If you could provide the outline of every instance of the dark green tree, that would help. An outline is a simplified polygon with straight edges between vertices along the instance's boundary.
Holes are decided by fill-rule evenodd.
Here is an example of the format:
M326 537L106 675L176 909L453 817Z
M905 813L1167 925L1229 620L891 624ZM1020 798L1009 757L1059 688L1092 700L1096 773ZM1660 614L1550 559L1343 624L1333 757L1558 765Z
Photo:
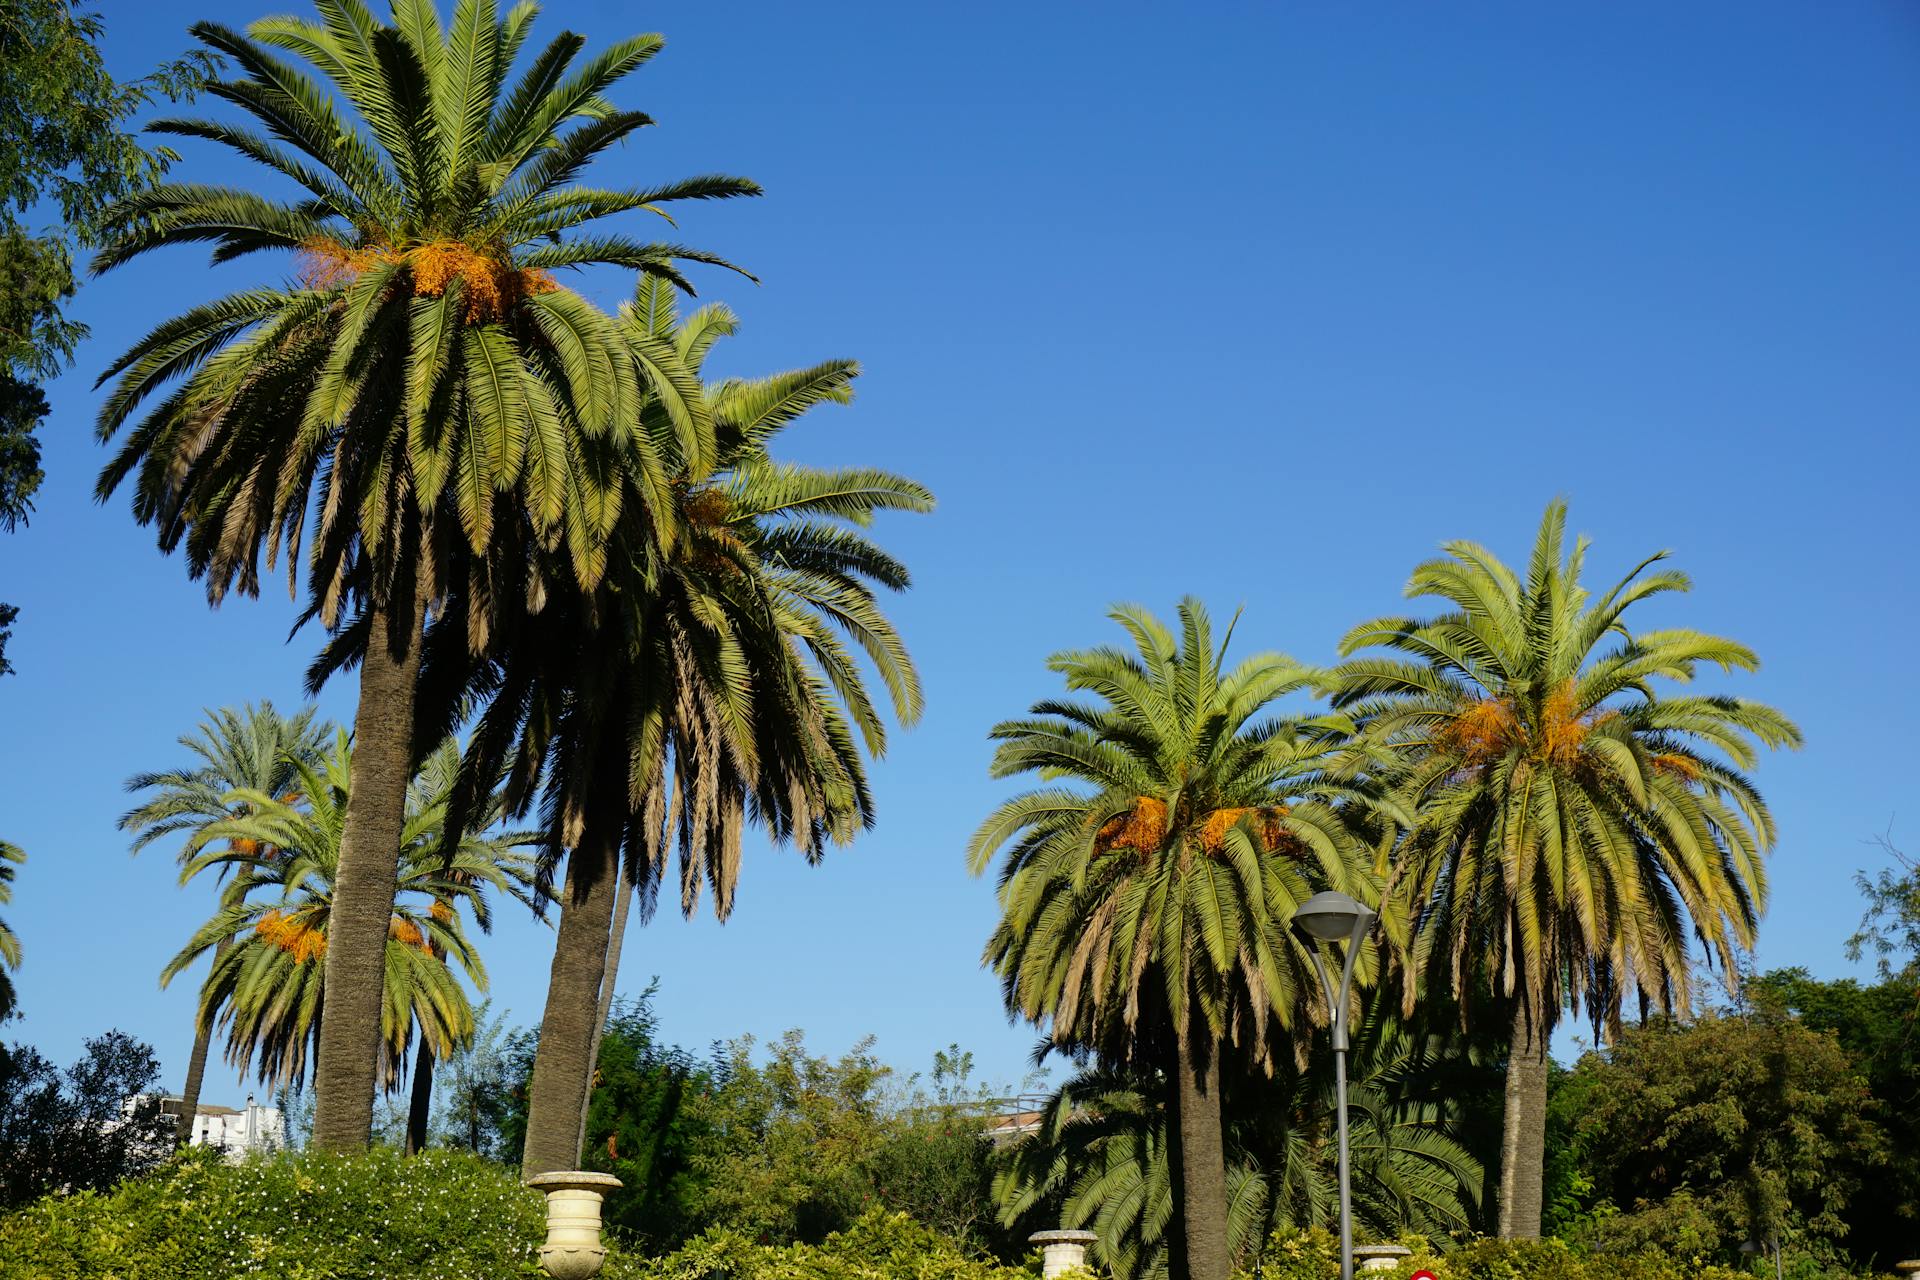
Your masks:
M103 1190L160 1162L172 1149L174 1120L161 1112L160 1096L152 1091L160 1069L151 1047L116 1030L85 1042L85 1055L63 1074L29 1045L0 1046L0 1209L13 1208L54 1190Z
M1799 968L1771 972L1751 980L1747 994L1755 1007L1773 1014L1788 1012L1811 1030L1834 1036L1873 1095L1868 1112L1887 1137L1887 1164L1879 1164L1871 1147L1851 1150L1847 1177L1859 1185L1845 1210L1847 1250L1860 1262L1881 1267L1911 1254L1913 1237L1920 1231L1920 983L1911 974L1891 973L1876 984L1852 979L1821 981Z
M1560 1101L1570 1116L1580 1165L1592 1182L1590 1198L1621 1211L1603 1223L1596 1244L1629 1248L1649 1244L1694 1251L1719 1249L1729 1262L1738 1243L1788 1232L1788 1239L1842 1241L1847 1231L1847 1209L1865 1170L1885 1163L1886 1138L1870 1116L1868 1086L1835 1037L1764 1006L1752 1012L1710 1013L1689 1024L1663 1019L1621 1029L1607 1050L1586 1054L1569 1077Z

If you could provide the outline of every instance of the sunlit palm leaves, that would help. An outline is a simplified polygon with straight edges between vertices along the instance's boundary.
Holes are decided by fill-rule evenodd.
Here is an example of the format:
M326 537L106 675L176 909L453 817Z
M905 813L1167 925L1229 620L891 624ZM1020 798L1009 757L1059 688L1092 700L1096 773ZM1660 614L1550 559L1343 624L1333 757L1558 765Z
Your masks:
M18 935L0 918L0 1018L4 1017L12 1010L14 999L12 981L8 970L18 968L23 957ZM12 887L16 866L25 862L25 853L12 843L0 841L0 906L12 901Z
M915 720L922 704L918 676L874 588L904 589L907 571L861 531L880 510L930 510L932 496L909 480L878 471L806 468L776 463L766 454L769 441L813 406L849 400L856 365L838 361L761 379L728 381L699 391L713 434L703 454L690 452L661 401L647 399L632 439L667 464L667 496L639 519L643 494L633 492L614 530L604 582L593 592L554 589L486 677L471 757L483 777L502 761L515 796L544 789L549 862L577 842L595 808L618 824L630 876L649 903L678 849L680 905L690 912L705 888L723 919L734 900L744 827L755 823L813 860L872 820L861 747L878 754L887 737L861 662L878 674L902 723ZM693 380L714 340L736 329L731 312L710 305L681 320L669 287L647 280L620 322L664 377ZM449 616L444 634L429 637L427 684L434 687L442 670L458 671L460 617ZM628 483L639 489L647 470L631 466Z
M167 966L163 984L228 937L236 944L216 957L200 998L199 1019L226 1028L227 1057L244 1071L257 1061L262 1082L299 1087L309 1067L324 1003L323 966L348 786L351 750L343 733L323 759L293 769L297 802L259 792L234 791L227 801L240 812L198 830L182 879L214 866L235 867L234 891ZM441 834L458 754L449 744L431 756L409 796L400 881L386 942L380 1080L393 1087L417 1027L441 1057L465 1041L473 1026L470 1003L453 967L480 990L486 986L485 970L457 909L464 904L484 931L492 922L488 889L520 895L531 871L531 858L517 851L525 836L466 834L450 842L449 857L441 856ZM250 851L276 850L269 859Z
M1731 640L1683 629L1629 630L1627 611L1652 597L1688 589L1688 579L1653 556L1597 598L1580 584L1587 541L1564 545L1565 506L1556 502L1546 511L1524 579L1472 542L1447 543L1447 556L1416 568L1406 594L1440 597L1455 609L1432 619L1384 618L1353 628L1342 651L1389 650L1343 664L1336 704L1355 718L1368 738L1403 757L1399 788L1418 818L1401 847L1401 889L1418 925L1417 957L1448 976L1458 994L1487 979L1551 1025L1563 1004L1586 1005L1598 1025L1617 1024L1624 994L1637 989L1663 1009L1684 1005L1689 991L1689 936L1697 936L1729 975L1738 949L1750 946L1767 891L1763 855L1774 840L1773 819L1745 772L1756 763L1758 746L1798 746L1799 731L1771 707L1722 693L1670 695L1658 683L1690 681L1702 665L1747 672L1758 665L1753 651Z
M102 494L137 475L135 507L169 549L182 543L213 596L256 587L258 558L286 554L292 575L302 546L310 543L314 600L329 622L355 586L383 599L425 557L429 582L441 583L458 544L483 552L506 509L558 536L567 512L618 505L605 465L635 421L646 372L611 319L559 284L553 271L600 262L680 281L676 262L714 259L682 246L577 230L613 214L756 191L745 179L709 176L650 187L595 190L573 182L585 164L650 121L610 104L604 92L660 49L659 36L634 36L582 61L582 38L563 33L515 74L514 63L535 10L524 3L500 18L490 0L461 0L446 30L426 0L400 0L386 26L358 0L317 0L318 18L268 17L241 33L204 21L193 32L238 71L208 88L250 120L158 120L156 131L217 141L302 191L286 200L241 188L165 182L119 209L119 230L94 261L101 271L168 244L210 242L216 263L274 249L295 254L298 282L246 290L184 312L133 346L102 377L118 379L100 414L100 434L113 437L150 405L101 479ZM665 382L651 388L689 434L704 410ZM582 544L575 562L585 570L596 556Z
M1349 812L1365 795L1348 779L1340 747L1321 725L1277 717L1272 704L1313 684L1314 672L1278 654L1257 654L1228 671L1204 608L1191 599L1181 603L1179 637L1142 609L1121 606L1111 614L1132 639L1132 652L1110 647L1058 653L1048 663L1083 700L1050 699L1034 705L1031 717L996 725L995 777L1032 773L1059 783L1017 795L1000 806L975 834L968 853L976 873L1007 848L1000 879L1002 919L987 947L987 961L1001 977L1009 1011L1046 1024L1060 1046L1095 1049L1116 1061L1132 1056L1143 1035L1200 1033L1241 1043L1256 1061L1271 1058L1274 1026L1286 1027L1318 994L1285 927L1294 907L1319 888L1335 886L1368 900L1378 896Z

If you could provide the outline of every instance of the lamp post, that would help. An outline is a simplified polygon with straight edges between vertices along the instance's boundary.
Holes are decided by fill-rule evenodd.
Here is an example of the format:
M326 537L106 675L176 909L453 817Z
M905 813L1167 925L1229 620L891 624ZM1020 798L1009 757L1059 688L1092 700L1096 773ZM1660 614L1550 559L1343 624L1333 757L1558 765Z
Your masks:
M1341 1280L1353 1280L1353 1257L1346 1070L1348 1043L1348 1002L1359 945L1376 917L1375 912L1347 895L1330 891L1314 895L1298 908L1292 917L1292 928L1309 949L1329 1005L1333 1049L1335 1050L1340 1218ZM1346 942L1341 978L1336 992L1320 954L1319 942L1336 943L1344 938Z

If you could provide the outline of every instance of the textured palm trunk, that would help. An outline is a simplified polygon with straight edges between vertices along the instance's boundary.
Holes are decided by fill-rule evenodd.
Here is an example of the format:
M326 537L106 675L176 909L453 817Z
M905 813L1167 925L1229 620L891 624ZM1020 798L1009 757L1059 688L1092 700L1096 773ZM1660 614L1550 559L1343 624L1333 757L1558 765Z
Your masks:
M610 833L595 832L570 854L543 1021L528 1096L528 1116L523 1161L523 1176L577 1167L580 1154L580 1120L592 1068L590 1060L616 895L617 827Z
M1535 1239L1540 1237L1544 1180L1544 1145L1546 1128L1549 1025L1539 1016L1529 1018L1523 1005L1516 1005L1506 1080L1501 1159L1500 1236L1506 1239Z
M631 885L625 877L625 868L623 864L616 868L615 902L610 936L591 1043L587 1059L587 1082L582 1097L576 1151L584 1151L587 1124L591 1106L594 1076L597 1070L598 1051L610 1014L611 1004L615 995L621 954L632 898Z
M1180 1149L1180 1199L1186 1280L1227 1280L1231 1270L1222 1114L1219 1092L1219 1054L1217 1044L1201 1045L1205 1059L1200 1061L1190 1040L1184 1038L1177 1047L1178 1142ZM1176 1270L1175 1280L1183 1280Z
M434 1067L434 1059L429 1042L423 1033L420 1039L411 1085L405 1153L411 1155L423 1151L427 1145Z
M205 1065L210 1045L212 1030L211 1025L200 1026L196 1009L196 1031L181 1099L181 1112L176 1133L176 1145L186 1146L191 1142L197 1113L197 1106L203 1085ZM233 939L225 938L216 945L213 964L216 968L233 945Z
M315 1079L316 1105L311 1142L317 1148L340 1151L364 1150L370 1138L380 1045L386 940L397 884L397 865L413 749L415 680L420 660L420 602L416 599L370 610L367 650L362 660L349 783L350 787L324 961L325 1016L322 1022ZM396 639L403 649L397 658L392 649Z

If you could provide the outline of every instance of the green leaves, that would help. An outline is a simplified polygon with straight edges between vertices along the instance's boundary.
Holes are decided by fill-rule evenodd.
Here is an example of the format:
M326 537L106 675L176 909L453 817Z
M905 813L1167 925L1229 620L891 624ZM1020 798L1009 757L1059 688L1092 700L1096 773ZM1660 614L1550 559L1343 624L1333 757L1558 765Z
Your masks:
M1565 542L1566 505L1555 501L1543 516L1524 580L1477 543L1448 543L1448 557L1418 567L1406 593L1440 597L1453 611L1431 619L1387 618L1358 627L1341 643L1344 654L1384 649L1341 665L1334 705L1346 709L1388 772L1414 821L1395 854L1404 901L1419 932L1441 941L1421 954L1448 956L1456 993L1484 984L1518 997L1551 1023L1562 1007L1585 1004L1598 1025L1617 1026L1625 994L1636 989L1662 1010L1686 1006L1691 988L1691 933L1731 972L1735 948L1749 946L1766 887L1761 855L1774 839L1771 819L1752 783L1735 771L1757 763L1757 746L1798 746L1799 730L1773 708L1722 695L1669 697L1658 682L1691 680L1702 663L1727 671L1755 669L1758 658L1738 642L1683 629L1631 631L1627 612L1638 602L1689 587L1684 573L1651 570L1665 555L1648 556L1597 601L1581 583L1587 542Z

